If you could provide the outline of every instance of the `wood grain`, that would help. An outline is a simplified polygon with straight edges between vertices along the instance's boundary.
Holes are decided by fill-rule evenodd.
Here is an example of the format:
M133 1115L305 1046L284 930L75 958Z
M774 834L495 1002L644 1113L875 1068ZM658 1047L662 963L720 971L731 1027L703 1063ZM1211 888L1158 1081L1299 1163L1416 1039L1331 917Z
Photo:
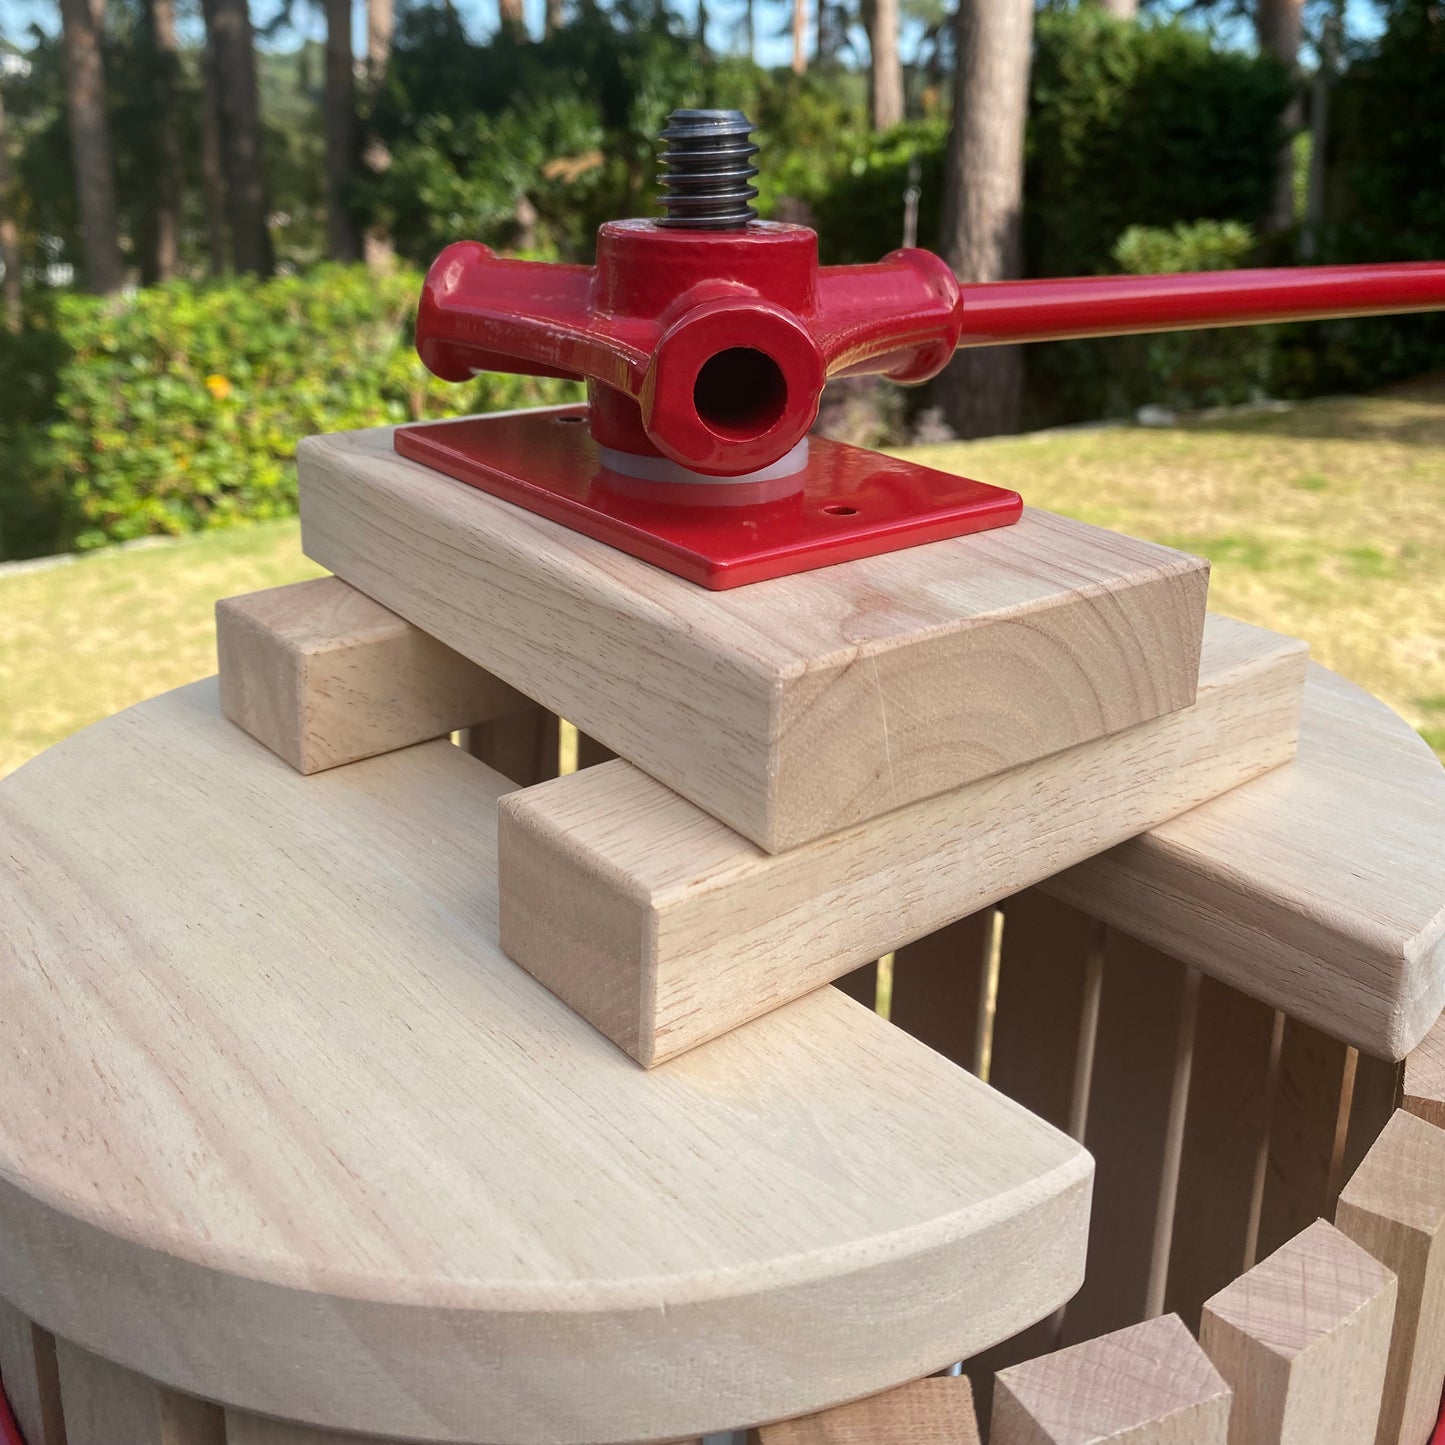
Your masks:
M1374 1445L1387 1364L1396 1299L1396 1278L1366 1251L1321 1219L1205 1303L1199 1342L1234 1392L1229 1445Z
M1382 703L1331 673L1312 665L1306 689L1298 758L1293 763L1061 874L1046 885L1057 895L1292 1016L1381 1059L1402 1060L1422 1038L1445 1007L1445 772L1418 734Z
M1445 1130L1445 1015L1441 1017L1404 1063L1402 1108Z
M14 1307L0 1299L0 1379L17 1422L29 1445L66 1445L66 1439L54 1338Z
M969 1381L961 1377L938 1377L919 1380L896 1389L819 1414L766 1426L748 1433L748 1445L980 1445Z
M56 1342L68 1445L228 1445L222 1411L218 1406L180 1394L62 1340Z
M526 697L336 578L318 578L218 601L216 619L222 708L228 718L305 774L443 736L473 724L529 707Z
M952 788L1186 706L1193 700L1207 582L1207 562L1049 514L1030 511L1014 526L715 594L393 454L389 428L306 439L298 451L304 551L336 574L521 690L767 850L781 851Z
M1415 1445L1428 1439L1439 1412L1445 1377L1445 1132L1401 1110L1394 1115L1341 1194L1336 1211L1336 1226L1398 1276L1398 1295L1377 1437L1378 1445Z
M398 1445L393 1441L388 1441L376 1436L337 1432L228 1409L225 1413L225 1445ZM670 1445L703 1445L702 1440L672 1441Z
M1075 861L1283 762L1293 751L1304 645L1227 619L1210 618L1197 703L1191 708L905 808L830 838L775 855L763 851L639 770L619 760L515 795L501 805L501 936L504 950L640 1062L652 1066L981 908Z
M990 1445L1138 1445L1227 1445L1231 1399L1229 1387L1176 1316L1164 1316L1000 1372L996 1380Z
M199 684L135 708L71 738L0 783L0 1099L0 1293L85 1348L176 1389L251 1412L358 1433L433 1441L503 1440L515 1445L674 1439L825 1407L926 1374L1016 1332L1073 1293L1082 1271L1092 1163L1078 1145L831 988L648 1075L504 957L497 948L494 809L508 782L442 740L304 778L220 717L214 684Z

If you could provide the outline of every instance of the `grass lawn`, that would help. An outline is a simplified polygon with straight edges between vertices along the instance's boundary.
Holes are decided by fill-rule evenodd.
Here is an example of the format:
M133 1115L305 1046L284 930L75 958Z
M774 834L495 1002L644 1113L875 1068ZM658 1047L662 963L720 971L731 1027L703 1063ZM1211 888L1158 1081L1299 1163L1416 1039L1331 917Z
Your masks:
M1367 398L1316 401L1285 412L1236 417L1157 430L1098 429L916 449L920 461L1019 489L1030 503L1203 554L1214 561L1211 607L1309 640L1316 658L1385 698L1445 754L1445 376ZM310 576L319 571L300 555L298 528L291 522L251 526L130 550L102 552L68 565L0 574L0 776L71 731L136 701L214 670L212 605L216 598Z

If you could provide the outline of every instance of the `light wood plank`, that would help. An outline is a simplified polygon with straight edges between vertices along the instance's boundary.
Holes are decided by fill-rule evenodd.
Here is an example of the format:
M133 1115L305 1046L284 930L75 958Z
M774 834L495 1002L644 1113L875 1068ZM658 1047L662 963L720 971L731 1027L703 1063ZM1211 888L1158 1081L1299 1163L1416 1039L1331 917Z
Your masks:
M1241 1275L1251 1256L1256 1187L1265 1158L1275 1075L1270 1063L1276 1011L1207 977L1201 983L1165 1300L1166 1309L1178 1314L1192 1328L1197 1327L1204 1300Z
M1231 1399L1229 1387L1176 1316L1158 1318L1003 1371L996 1378L990 1445L1142 1445L1227 1445Z
M961 1377L936 1377L924 1379L817 1415L777 1423L749 1432L747 1445L980 1445L969 1381Z
M1226 619L1210 618L1197 704L1178 713L905 808L825 840L770 856L636 768L619 761L510 797L500 809L503 950L637 1059L652 1066L1001 898L1074 861L1282 762L1292 753L1304 657L1301 644Z
M1235 1394L1229 1436L1231 1445L1374 1445L1396 1302L1396 1279L1377 1260L1328 1223L1320 1219L1205 1304L1199 1341Z
M151 1378L249 1411L399 1439L470 1441L481 1418L492 1441L661 1440L829 1407L969 1355L1059 1306L1082 1275L1092 1163L1075 1143L831 988L648 1075L499 953L496 930L494 809L507 781L440 740L304 778L220 717L214 685L200 683L79 733L0 783L0 834L25 857L24 870L0 870L0 1295L46 1316L67 1338Z
M225 1415L225 1445L398 1445L379 1436L337 1432L298 1423L260 1416L237 1410L226 1410ZM699 1439L671 1442L671 1445L704 1445Z
M1341 1181L1337 1164L1343 1150L1348 1050L1345 1044L1293 1019L1286 1019L1273 1104L1256 1258L1262 1258L1274 1252L1316 1219L1333 1214L1332 1186L1336 1192Z
M221 1407L183 1395L81 1349L63 1339L57 1341L57 1355L68 1445L175 1445L228 1445Z
M470 754L520 787L526 787L558 777L560 765L560 719L545 709L530 703L523 711L472 726L467 732L466 747Z
M1441 1016L1405 1062L1402 1091L1403 1097L1402 1108L1445 1130L1445 1015Z
M389 429L306 439L298 449L304 551L338 575L515 686L764 848L777 852L994 773L1186 706L1194 697L1207 578L1203 560L1045 513L1027 511L1017 525L717 594L394 455Z
M1187 976L1184 965L1111 929L1105 941L1103 983L1084 1143L1097 1162L1087 1271L1083 1287L1065 1308L1061 1340L1068 1346L1148 1317L1161 1203L1172 1181L1171 1125L1187 1094L1188 1080L1176 1071Z
M1298 758L1291 764L1049 880L1048 890L1225 982L1380 1059L1403 1059L1438 1019L1445 999L1445 771L1419 735L1384 704L1322 668L1310 667Z
M0 1299L0 1379L18 1424L28 1445L66 1445L66 1440L54 1338L14 1307Z
M216 617L222 707L228 718L305 774L447 735L455 730L528 707L528 699L337 578L320 578L218 601Z
M1398 1276L1398 1296L1377 1439L1378 1445L1415 1445L1428 1439L1438 1416L1445 1377L1445 1132L1401 1110L1395 1114L1341 1194L1336 1211L1336 1225Z
M977 1073L977 1048L985 967L985 950L990 914L983 912L961 920L896 951L890 1021L962 1067Z

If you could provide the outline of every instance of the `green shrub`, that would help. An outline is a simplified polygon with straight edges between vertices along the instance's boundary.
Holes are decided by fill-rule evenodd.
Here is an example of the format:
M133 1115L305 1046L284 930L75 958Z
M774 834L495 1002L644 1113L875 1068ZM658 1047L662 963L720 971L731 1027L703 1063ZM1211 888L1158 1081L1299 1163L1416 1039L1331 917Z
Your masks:
M176 534L291 513L296 507L295 445L306 434L562 400L577 393L572 385L533 378L487 375L466 386L450 386L427 375L409 340L420 276L406 271L380 277L360 267L326 266L307 276L211 285L172 284L111 301L71 294L60 298L52 326L0 342L0 556L29 555L73 546L82 549L150 534ZM23 373L26 386L3 384Z

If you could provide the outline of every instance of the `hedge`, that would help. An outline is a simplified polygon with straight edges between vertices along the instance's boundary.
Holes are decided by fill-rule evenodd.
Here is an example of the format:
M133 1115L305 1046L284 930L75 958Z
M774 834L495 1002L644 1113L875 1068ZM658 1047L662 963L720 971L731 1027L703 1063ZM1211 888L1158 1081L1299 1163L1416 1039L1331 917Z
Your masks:
M326 266L306 275L213 284L175 283L114 300L61 294L49 315L32 317L20 337L0 337L0 559L29 556L156 534L172 535L289 514L296 509L295 446L305 434L566 400L577 395L576 386L542 379L490 375L456 387L429 378L414 354L410 328L422 277L409 270L380 276L361 267Z

